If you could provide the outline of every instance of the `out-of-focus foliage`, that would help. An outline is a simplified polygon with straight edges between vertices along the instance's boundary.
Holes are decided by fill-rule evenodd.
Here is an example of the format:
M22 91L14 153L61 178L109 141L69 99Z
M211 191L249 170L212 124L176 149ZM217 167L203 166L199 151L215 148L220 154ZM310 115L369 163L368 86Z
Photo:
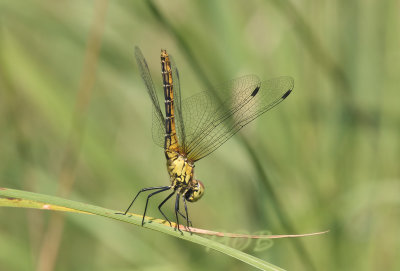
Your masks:
M167 49L179 67L183 97L189 97L213 84L252 72L264 79L288 74L295 79L294 93L274 110L259 118L214 153L196 164L196 176L205 183L206 193L202 200L189 206L193 225L212 230L251 233L270 230L273 234L310 232L331 229L329 235L293 240L278 240L271 246L229 240L230 245L289 270L399 270L400 186L400 106L399 81L400 59L399 1L280 1L276 0L226 1L145 1L22 1L0 0L0 186L71 198L113 209L124 209L137 191L142 187L168 184L163 152L151 140L151 105L133 59L133 45L139 46L145 55L156 85L161 89L159 52L161 48ZM168 236L90 216L70 215L58 221L50 212L10 209L0 209L0 270L252 270L249 266L220 254ZM149 215L158 217L157 206L162 196L152 199ZM145 205L143 197L132 210L140 213ZM259 172L265 172L272 191L268 189ZM172 202L166 209L171 216ZM297 232L287 232L288 226Z

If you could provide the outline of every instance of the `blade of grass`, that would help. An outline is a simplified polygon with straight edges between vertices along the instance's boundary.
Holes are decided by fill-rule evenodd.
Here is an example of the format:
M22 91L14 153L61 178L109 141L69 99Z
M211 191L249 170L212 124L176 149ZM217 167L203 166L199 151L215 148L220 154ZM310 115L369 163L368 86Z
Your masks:
M0 196L42 202L76 210L125 222L139 226L141 226L141 216L124 216L117 214L115 210L111 210L96 206L82 203L57 197L40 194L19 190L4 188L0 188ZM181 234L168 226L150 221L143 226L143 227L176 237L188 241L210 248L237 259L243 262L253 266L261 270L285 270L272 264L238 250L214 241L197 235Z
M190 232L203 235L207 235L221 237L235 238L258 239L270 239L293 238L311 236L323 234L329 232L329 231L316 232L303 234L294 234L272 235L255 235L235 233L229 233L196 228L190 227L188 228L181 224L180 223L179 228L183 231ZM77 213L94 214L78 210L56 205L35 201L23 199L15 198L0 198L0 207L8 207L27 208L47 210ZM146 216L145 219L151 222L167 225L168 226L169 224L166 220L158 219L151 217ZM132 216L142 218L142 215L132 213L128 213L130 218ZM177 223L171 222L171 226L175 227Z

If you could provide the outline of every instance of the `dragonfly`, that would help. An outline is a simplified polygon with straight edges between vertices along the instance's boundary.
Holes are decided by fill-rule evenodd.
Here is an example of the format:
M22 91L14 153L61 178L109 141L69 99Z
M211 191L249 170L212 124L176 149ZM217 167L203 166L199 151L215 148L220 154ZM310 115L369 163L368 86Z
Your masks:
M294 88L294 78L287 76L278 77L263 82L255 75L247 75L229 81L185 99L181 95L179 72L172 58L165 50L161 50L161 70L165 107L165 116L161 108L157 93L146 61L140 49L135 46L135 56L139 71L146 87L147 92L152 102L153 112L152 134L154 142L164 150L170 181L169 185L143 188L137 193L124 213L119 213L126 215L140 194L146 191L152 191L147 197L142 220L143 225L150 198L157 194L167 191L171 191L158 206L159 211L172 228L171 222L162 210L163 205L175 195L175 217L176 221L175 228L181 231L179 225L179 215L186 220L186 226L189 230L192 224L188 214L187 202L197 202L204 194L205 187L202 182L194 177L195 162L211 154L242 128L262 114L268 111L287 98ZM185 213L180 212L180 201L183 201Z

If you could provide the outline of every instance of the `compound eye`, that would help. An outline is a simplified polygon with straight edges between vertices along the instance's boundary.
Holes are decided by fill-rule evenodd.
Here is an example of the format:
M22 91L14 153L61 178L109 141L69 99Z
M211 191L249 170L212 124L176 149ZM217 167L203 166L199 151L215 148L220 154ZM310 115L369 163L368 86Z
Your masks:
M191 190L190 189L186 195L186 199L190 202L194 202L198 200L203 196L204 192L204 186L202 182L198 180L194 180L195 184L193 188Z

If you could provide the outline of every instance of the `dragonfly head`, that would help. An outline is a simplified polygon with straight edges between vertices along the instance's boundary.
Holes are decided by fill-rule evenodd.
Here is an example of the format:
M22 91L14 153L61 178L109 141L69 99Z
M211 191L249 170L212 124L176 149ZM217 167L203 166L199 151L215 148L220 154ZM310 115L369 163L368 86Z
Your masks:
M201 198L203 196L204 192L204 187L203 183L199 180L193 179L193 185L191 189L190 188L188 192L186 192L185 197L187 201L191 202L195 202Z

